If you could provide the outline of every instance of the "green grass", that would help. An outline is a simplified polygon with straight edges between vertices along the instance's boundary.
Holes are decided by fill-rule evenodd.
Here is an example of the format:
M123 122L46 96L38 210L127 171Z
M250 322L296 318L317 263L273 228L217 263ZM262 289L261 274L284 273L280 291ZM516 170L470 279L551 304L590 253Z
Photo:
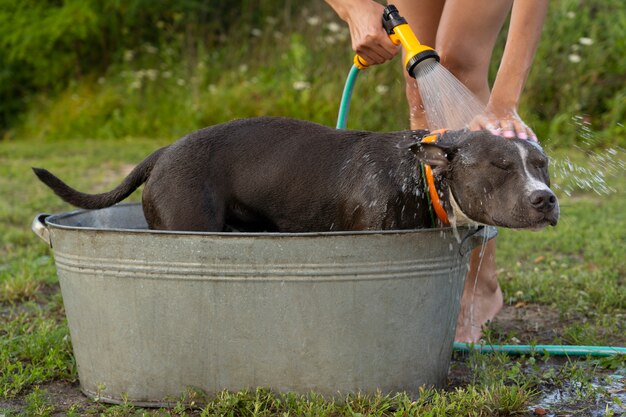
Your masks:
M445 390L426 390L418 400L402 394L391 396L357 396L327 400L315 395L278 394L263 390L221 394L214 398L206 398L196 393L189 394L172 410L145 411L129 404L110 406L96 403L60 405L47 391L46 385L53 381L75 383L77 375L51 252L30 230L29 225L36 213L71 210L37 180L30 170L31 165L47 167L79 189L106 190L119 181L124 168L139 161L152 150L174 139L136 139L117 140L72 140L45 142L31 140L0 142L0 295L0 399L18 401L21 405L0 411L9 415L19 409L27 415L49 415L61 411L70 415L100 414L109 416L152 415L329 415L379 415L383 416L424 415L473 415L478 416L515 415L526 410L544 389L562 389L571 393L574 406L588 407L601 397L619 407L617 398L590 383L609 372L625 372L624 358L601 362L592 359L554 364L541 356L513 358L502 355L457 355L454 366L465 368L468 377ZM498 241L498 262L506 301L545 305L558 310L565 323L552 343L626 345L624 326L626 311L624 285L626 270L623 260L625 241L624 193L626 181L618 162L625 157L623 149L612 155L613 168L602 181L613 192L598 194L584 185L575 185L570 174L554 172L553 179L563 209L559 226L538 232L500 230ZM600 171L591 151L553 152L554 168L567 157L579 167ZM516 335L489 332L488 336L493 343L503 342Z

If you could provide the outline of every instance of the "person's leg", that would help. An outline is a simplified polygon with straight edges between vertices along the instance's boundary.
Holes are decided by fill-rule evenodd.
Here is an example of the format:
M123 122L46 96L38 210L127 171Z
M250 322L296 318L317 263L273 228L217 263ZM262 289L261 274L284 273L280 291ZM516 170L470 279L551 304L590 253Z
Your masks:
M466 277L464 289L461 301L461 307L457 321L455 341L460 342L476 342L481 338L483 325L494 318L503 307L503 295L497 280L496 267L496 241L493 239L486 244L484 249L478 247L472 253L470 259L470 267Z
M448 0L445 5L439 26L435 46L441 58L441 63L445 66L484 103L488 102L490 91L488 80L488 73L492 52L499 33L512 5L512 0ZM457 325L455 340L461 342L475 342L480 339L482 326L499 312L503 304L502 292L497 281L495 255L495 240L491 240L484 249L478 248L473 251L470 261L470 267L465 283Z
M441 16L445 2L442 0L397 0L392 2L398 9L400 15L404 17L420 42L420 43L434 48ZM417 84L414 78L410 77L402 64L402 71L405 77L406 94L409 107L410 125L411 129L428 129L426 117L418 90ZM405 51L403 50L403 63Z

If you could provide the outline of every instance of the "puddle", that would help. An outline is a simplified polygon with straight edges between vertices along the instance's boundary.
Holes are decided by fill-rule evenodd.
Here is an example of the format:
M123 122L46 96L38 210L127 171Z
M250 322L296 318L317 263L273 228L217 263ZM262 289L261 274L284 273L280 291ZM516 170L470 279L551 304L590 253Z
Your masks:
M560 387L542 389L540 394L529 408L529 411L534 412L539 407L545 409L547 417L561 417L570 416L575 417L626 416L626 368L617 373L610 374L600 378L595 377L586 383L575 381L570 383L566 382Z

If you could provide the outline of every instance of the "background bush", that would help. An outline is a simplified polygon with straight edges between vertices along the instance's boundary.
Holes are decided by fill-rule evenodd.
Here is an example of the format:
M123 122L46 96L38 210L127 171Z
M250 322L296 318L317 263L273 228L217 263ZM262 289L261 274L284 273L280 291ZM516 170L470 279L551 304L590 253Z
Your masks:
M0 0L0 129L5 138L113 138L135 136L174 138L194 129L235 118L268 114L302 118L334 126L340 96L352 57L348 29L322 1L126 0ZM526 87L520 113L545 142L553 146L568 146L594 138L592 146L625 145L626 135L623 123L626 113L626 10L621 0L564 0L552 2L537 56ZM376 130L395 130L409 127L400 65L396 62L366 70L357 82L348 127ZM507 31L503 31L491 73L495 73Z

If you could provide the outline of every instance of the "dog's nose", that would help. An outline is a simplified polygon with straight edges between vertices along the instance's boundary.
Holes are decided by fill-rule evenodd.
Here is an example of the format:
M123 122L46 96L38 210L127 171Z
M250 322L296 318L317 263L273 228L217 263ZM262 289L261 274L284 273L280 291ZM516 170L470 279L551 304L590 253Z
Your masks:
M557 201L556 196L549 190L538 190L531 193L530 198L530 202L533 207L539 211L544 212L548 212L554 209Z

